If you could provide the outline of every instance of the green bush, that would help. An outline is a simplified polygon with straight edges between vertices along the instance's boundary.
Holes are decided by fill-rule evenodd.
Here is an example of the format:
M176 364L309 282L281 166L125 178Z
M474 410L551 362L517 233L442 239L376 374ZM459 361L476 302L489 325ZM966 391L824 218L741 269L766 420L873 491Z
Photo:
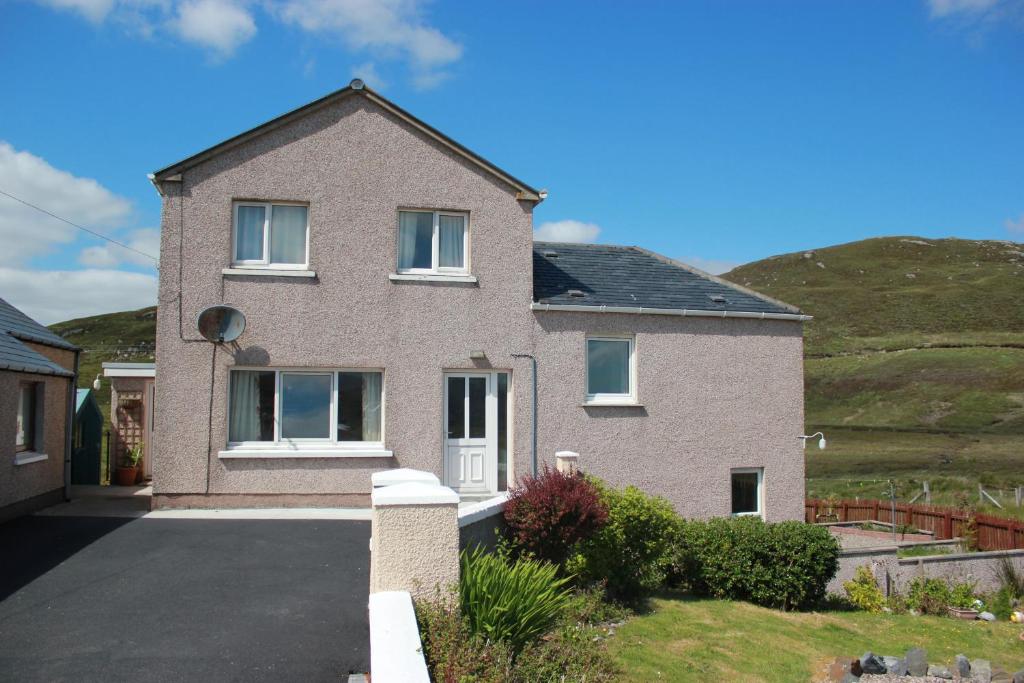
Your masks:
M824 599L827 585L838 569L839 543L826 528L794 521L768 524L755 516L687 522L683 525L680 559L683 575L694 592L715 597L749 601L756 604L784 609L814 607Z
M459 585L460 606L470 631L491 641L506 642L516 654L530 642L551 630L562 615L569 603L570 593L565 587L570 578L559 578L555 565L526 558L521 558L510 564L507 558L497 554L486 553L479 545L473 551L463 551L461 558L461 573Z
M854 579L844 582L843 586L850 603L860 610L871 612L880 612L885 604L885 598L878 586L874 575L869 567L861 566L856 569Z
M460 683L464 681L478 683L504 683L510 680L512 667L512 652L507 644L491 642L479 635L472 634L466 620L459 611L458 601L439 593L433 601L421 600L416 602L416 612L424 654L432 680L447 683Z
M948 607L967 609L974 607L975 595L975 584L966 582L950 583L940 578L916 577L910 582L906 601L907 607L923 614L946 615Z
M576 554L569 559L567 566L568 572L576 574L583 584L602 584L611 598L628 601L638 600L648 595L663 585L674 562L681 520L670 503L665 498L649 496L631 485L620 491L594 481L608 510L607 523L592 536L578 544Z

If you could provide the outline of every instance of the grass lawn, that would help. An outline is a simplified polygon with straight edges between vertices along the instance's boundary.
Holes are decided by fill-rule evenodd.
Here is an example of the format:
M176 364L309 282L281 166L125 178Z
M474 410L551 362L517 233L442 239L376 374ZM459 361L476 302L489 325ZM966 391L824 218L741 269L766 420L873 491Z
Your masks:
M623 671L623 681L777 681L781 683L820 680L825 667L837 656L859 656L868 650L885 655L900 655L914 646L924 647L932 663L949 663L958 652L972 658L984 658L1012 673L1024 666L1024 643L1017 638L1023 628L1007 623L968 622L938 617L918 617L857 612L784 613L738 602L689 599L654 599L651 612L631 619L609 641L609 649Z

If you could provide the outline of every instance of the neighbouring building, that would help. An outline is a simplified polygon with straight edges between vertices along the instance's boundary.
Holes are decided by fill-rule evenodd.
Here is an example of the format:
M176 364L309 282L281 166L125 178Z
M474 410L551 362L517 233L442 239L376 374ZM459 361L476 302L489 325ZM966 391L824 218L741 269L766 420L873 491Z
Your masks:
M0 479L0 521L31 512L64 500L69 475L71 436L76 404L76 385L79 349L0 298L0 440L2 457Z
M155 402L155 363L121 362L103 362L102 367L104 377L110 381L111 394L110 411L110 464L111 473L123 462L129 450L138 445L142 445L143 453L141 463L143 479L151 479L153 470L153 449L152 439Z
M632 484L670 499L685 516L759 514L769 519L801 519L804 499L802 315L797 309L637 247L533 243L532 213L546 195L475 154L355 80L352 85L155 173L151 179L163 198L153 473L155 506L367 505L374 472L403 466L432 472L464 496L494 495L539 464L553 463L556 450L578 451L580 467L617 485ZM232 343L210 344L196 330L198 314L213 305L230 305L246 315L246 331Z

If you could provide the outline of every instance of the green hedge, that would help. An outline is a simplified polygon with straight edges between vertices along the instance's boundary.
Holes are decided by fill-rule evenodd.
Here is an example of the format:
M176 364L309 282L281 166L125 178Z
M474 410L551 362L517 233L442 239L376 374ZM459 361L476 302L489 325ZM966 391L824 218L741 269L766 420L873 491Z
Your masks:
M838 570L839 543L826 528L794 521L768 524L756 517L705 520L683 522L678 561L682 576L694 592L715 597L748 601L760 605L788 610L814 607L824 599L828 583Z

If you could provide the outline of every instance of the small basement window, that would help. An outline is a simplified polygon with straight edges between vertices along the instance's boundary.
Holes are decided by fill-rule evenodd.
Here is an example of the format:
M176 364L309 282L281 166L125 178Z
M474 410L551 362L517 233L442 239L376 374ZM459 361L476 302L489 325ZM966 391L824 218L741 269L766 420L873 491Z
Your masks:
M738 468L731 471L732 506L731 511L733 516L740 516L763 515L763 468Z

